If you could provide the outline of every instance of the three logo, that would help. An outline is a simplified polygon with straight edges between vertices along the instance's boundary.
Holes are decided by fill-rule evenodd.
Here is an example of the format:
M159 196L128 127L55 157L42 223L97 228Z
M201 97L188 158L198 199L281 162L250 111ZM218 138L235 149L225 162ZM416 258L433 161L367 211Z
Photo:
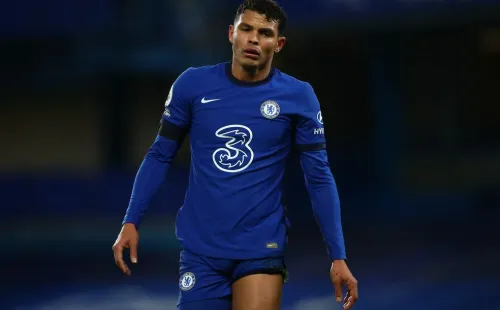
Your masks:
M233 124L222 127L216 131L215 135L219 138L227 140L224 147L218 149L213 153L212 158L215 165L219 170L230 173L234 173L242 171L249 167L254 158L254 153L250 145L253 138L253 131L248 127L243 125ZM263 116L269 119L274 119L279 115L280 111L279 105L275 101L269 100L261 104L260 110ZM206 100L203 97L202 101L209 102L211 100ZM211 101L219 100L220 99L212 99Z
M221 128L216 131L215 135L219 138L229 140L225 143L225 147L219 148L213 153L212 157L213 161L217 168L225 172L233 173L241 171L247 168L252 162L254 157L254 153L250 146L253 136L251 129L243 125L229 125Z

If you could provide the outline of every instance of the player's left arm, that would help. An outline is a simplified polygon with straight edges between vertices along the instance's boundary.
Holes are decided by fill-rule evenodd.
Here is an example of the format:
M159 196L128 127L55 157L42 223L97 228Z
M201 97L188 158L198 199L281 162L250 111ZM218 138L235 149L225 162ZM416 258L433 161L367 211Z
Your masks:
M296 132L296 145L300 154L300 161L304 174L306 186L312 203L313 211L327 245L328 252L332 262L330 273L335 289L337 301L341 302L342 290L342 285L347 286L348 292L344 300L344 309L350 309L358 298L357 282L350 271L345 261L346 253L341 218L340 202L335 180L330 169L326 147L323 123L319 102L311 86L306 82L306 88L302 96L304 108L298 118Z

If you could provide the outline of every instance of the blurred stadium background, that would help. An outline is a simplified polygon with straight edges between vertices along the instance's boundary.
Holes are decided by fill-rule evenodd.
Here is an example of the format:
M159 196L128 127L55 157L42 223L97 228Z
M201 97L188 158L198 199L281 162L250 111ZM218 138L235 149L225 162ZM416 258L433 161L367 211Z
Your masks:
M284 1L280 3L289 13L288 44L276 60L276 67L312 84L322 104L331 164L340 192L350 267L360 282L360 300L355 309L365 310L500 309L500 38L500 2L491 0L385 0L330 0ZM231 51L226 34L239 0L44 1L20 0L3 3L0 12L1 97L0 114L0 183L1 309L174 309L177 296L178 245L174 235L174 215L181 204L187 182L189 151L185 142L163 190L159 192L142 226L139 260L131 278L125 278L114 266L111 249L120 227L136 171L154 136L171 83L185 68L230 60ZM329 262L310 205L297 162L292 160L287 178L292 226L289 254L290 283L286 285L283 309L337 309L328 276Z

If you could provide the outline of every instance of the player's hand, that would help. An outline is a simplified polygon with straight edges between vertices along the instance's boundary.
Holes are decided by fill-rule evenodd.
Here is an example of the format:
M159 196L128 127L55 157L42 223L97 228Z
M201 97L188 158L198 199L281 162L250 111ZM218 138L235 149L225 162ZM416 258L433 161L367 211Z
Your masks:
M122 272L127 275L131 275L130 269L125 262L123 258L123 252L125 248L128 248L130 252L130 259L133 264L137 263L137 249L139 238L135 225L130 223L127 223L123 225L119 235L112 248L114 255L115 263Z
M335 294L337 303L342 301L342 286L345 285L347 289L347 293L343 301L343 309L351 309L358 298L358 283L350 271L346 264L344 260L335 260L332 264L330 272L330 276L335 289Z

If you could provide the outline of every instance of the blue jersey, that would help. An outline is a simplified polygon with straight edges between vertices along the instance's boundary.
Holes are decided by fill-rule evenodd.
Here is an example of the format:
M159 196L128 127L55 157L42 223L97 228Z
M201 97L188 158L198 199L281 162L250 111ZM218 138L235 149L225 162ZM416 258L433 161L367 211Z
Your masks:
M233 78L230 62L215 65L188 69L179 76L171 88L166 103L157 140L180 141L185 133L189 135L191 158L189 182L184 203L178 212L176 223L176 234L182 246L192 252L205 256L234 259L248 259L281 256L286 246L288 223L283 202L282 181L287 157L294 146L303 152L316 152L325 150L323 121L318 100L311 85L273 68L267 78L258 82L243 82ZM338 227L332 227L334 237L324 237L332 243L336 243L343 258L343 239L338 239ZM306 176L314 186L320 178ZM339 215L327 211L324 216L332 218ZM321 230L327 233L329 222L325 222ZM312 163L310 171L314 170L320 164ZM331 211L336 206L330 205Z
M256 83L247 83L236 80L232 77L229 64L220 64L213 66L187 69L174 84L167 101L163 120L179 127L188 129L191 149L191 171L184 205L179 211L177 219L177 235L185 248L207 256L239 259L281 255L286 243L286 223L281 186L286 159L294 143L318 147L325 143L319 103L310 85L274 69L266 80Z

